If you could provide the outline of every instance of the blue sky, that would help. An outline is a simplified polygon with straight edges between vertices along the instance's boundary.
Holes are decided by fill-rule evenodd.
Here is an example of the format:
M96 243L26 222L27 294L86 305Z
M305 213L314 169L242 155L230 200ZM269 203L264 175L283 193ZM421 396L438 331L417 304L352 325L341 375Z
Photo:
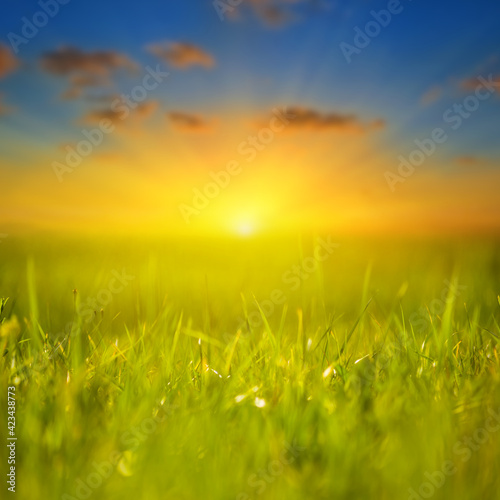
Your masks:
M370 12L387 8L387 2L305 2L289 7L295 17L283 26L269 27L250 10L243 0L237 10L242 13L240 21L220 20L211 1L198 0L164 2L147 0L140 2L105 2L72 0L66 5L61 5L59 13L28 43L19 46L19 57L24 65L19 71L0 81L4 99L25 114L65 128L76 111L74 106L59 106L57 96L64 84L60 79L43 73L38 66L40 55L64 44L87 50L114 50L125 54L142 66L158 62L145 49L149 44L164 40L185 40L204 48L216 57L215 71L195 70L172 79L168 89L163 89L163 99L209 110L231 101L238 103L245 99L254 106L265 109L286 97L300 103L334 109L359 109L403 126L398 132L412 135L433 126L442 111L461 97L456 86L461 80L490 72L500 73L500 63L498 59L500 4L484 0L467 5L449 1L401 1L402 10L364 50L347 65L339 46L341 42L352 43L355 26L363 27L372 18ZM36 1L10 2L8 13L0 19L1 40L9 46L8 33L20 34L23 15L30 19L41 8ZM424 109L419 105L423 94L436 85L443 88L443 95L439 102ZM498 106L489 106L474 117L477 126L484 122L487 126L498 111ZM490 150L495 143L495 134L483 133L479 144L468 145ZM35 131L25 124L27 134L32 136ZM15 127L15 123L7 117L8 127ZM124 79L123 88L130 84Z

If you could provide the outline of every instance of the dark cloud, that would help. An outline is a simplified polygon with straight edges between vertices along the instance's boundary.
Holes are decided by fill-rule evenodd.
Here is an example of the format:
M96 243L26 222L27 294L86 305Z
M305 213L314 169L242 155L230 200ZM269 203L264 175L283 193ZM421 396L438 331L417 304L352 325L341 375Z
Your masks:
M138 104L134 111L134 116L142 120L148 118L153 115L159 106L159 102L154 100L149 100L151 101L146 101Z
M116 126L129 123L136 124L152 116L160 104L156 101L151 100L138 103L135 108L127 107L126 104L118 99L117 98L111 106L112 107L93 110L89 112L82 118L82 122L86 124L99 124L101 120L108 120Z
M290 11L285 8L269 4L271 5L263 5L259 7L256 7L256 11L259 16L264 21L269 25L274 26L278 26L283 25L290 21L293 17Z
M215 61L212 55L207 52L203 49L190 43L178 42L169 42L161 44L154 44L148 47L149 51L161 59L169 65L179 69L187 69L193 66L201 66L209 69L215 65Z
M370 122L362 122L356 114L345 114L333 112L325 113L313 109L296 106L287 108L286 116L290 117L290 122L287 126L287 130L294 131L330 131L350 133L365 133L374 130L385 128L385 120L381 119L377 119Z
M44 70L50 73L63 76L70 75L81 74L87 77L96 77L107 78L114 70L125 69L131 71L135 71L137 67L127 56L113 51L98 51L85 53L79 49L71 47L64 47L54 51L45 53L42 57L41 61L41 65Z
M16 70L19 65L19 61L18 60L7 46L0 44L0 78L4 77L10 73Z
M178 130L184 132L195 132L199 133L212 131L214 127L214 122L199 115L176 111L172 111L166 115L173 127Z
M124 115L117 109L106 108L104 109L98 109L90 111L82 117L82 122L86 124L98 124L102 120L108 120L115 124L119 124L123 120Z
M46 71L55 75L67 77L70 85L68 89L61 95L61 99L68 100L76 99L83 96L86 88L93 87L111 86L111 76L116 70L125 69L131 72L135 72L137 68L136 64L125 55L112 51L98 51L86 53L78 49L71 47L64 47L52 52L48 52L43 55L41 61L41 67Z
M224 13L229 19L236 20L240 18L243 11L248 7L256 14L259 19L269 26L276 27L281 26L300 17L294 7L300 4L304 5L306 4L317 10L323 10L331 6L322 0L242 0L241 4L233 7L225 2L226 6Z

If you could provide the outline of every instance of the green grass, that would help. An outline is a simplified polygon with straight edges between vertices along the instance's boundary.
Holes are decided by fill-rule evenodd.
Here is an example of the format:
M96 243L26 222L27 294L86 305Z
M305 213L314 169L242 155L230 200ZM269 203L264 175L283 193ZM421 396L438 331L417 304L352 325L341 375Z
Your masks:
M8 297L0 330L1 363L0 436L5 450L7 423L7 386L16 385L17 499L48 500L64 498L121 499L407 499L412 488L423 498L484 499L499 498L500 442L500 424L499 329L500 258L496 242L363 242L338 239L339 246L296 287L282 276L314 254L315 239L115 241L28 241L11 237L0 248L0 296ZM121 286L110 282L116 272L126 277ZM92 488L77 488L88 481ZM489 419L494 411L499 420Z

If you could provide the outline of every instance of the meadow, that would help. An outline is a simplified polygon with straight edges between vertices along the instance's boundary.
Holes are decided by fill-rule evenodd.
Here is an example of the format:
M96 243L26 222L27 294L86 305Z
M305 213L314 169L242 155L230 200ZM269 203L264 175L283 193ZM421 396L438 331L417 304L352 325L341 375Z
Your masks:
M33 500L118 499L234 500L391 499L500 499L500 402L499 339L500 247L498 241L484 238L442 239L361 239L332 236L220 238L49 238L8 236L0 246L0 297L8 298L3 307L0 330L1 363L0 434L4 451L7 435L7 387L16 387L16 498ZM7 456L2 453L2 470L7 470ZM2 499L12 494L4 489Z

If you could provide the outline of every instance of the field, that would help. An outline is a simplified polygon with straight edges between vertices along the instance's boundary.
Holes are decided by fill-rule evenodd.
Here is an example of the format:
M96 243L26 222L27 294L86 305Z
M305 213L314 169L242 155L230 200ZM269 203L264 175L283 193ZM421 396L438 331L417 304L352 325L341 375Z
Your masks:
M500 499L500 416L499 325L500 261L499 244L493 240L468 239L449 241L358 240L324 235L320 236L217 239L111 239L5 238L0 247L0 297L8 298L3 308L0 331L2 395L0 399L2 444L7 442L7 387L15 387L16 497L23 500L126 499L226 500L397 499ZM1 469L6 471L5 443Z

